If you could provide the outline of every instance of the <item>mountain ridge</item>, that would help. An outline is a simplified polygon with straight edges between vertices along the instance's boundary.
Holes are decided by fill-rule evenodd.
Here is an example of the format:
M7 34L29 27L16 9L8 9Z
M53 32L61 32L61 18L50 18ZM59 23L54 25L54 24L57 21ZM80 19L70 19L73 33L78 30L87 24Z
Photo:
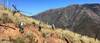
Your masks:
M56 27L63 28L67 28L72 31L75 32L79 33L83 35L87 35L91 37L95 37L96 39L96 37L100 39L99 34L100 36L100 33L98 33L100 29L99 30L100 26L99 28L100 24L99 26L100 22L99 23L100 19L99 21L100 17L100 12L99 14L100 10L100 3L94 3L92 4L85 4L79 5L77 4L73 5L63 8L51 10L41 13L35 16L32 17L39 20L40 20L51 25L54 24L55 24Z

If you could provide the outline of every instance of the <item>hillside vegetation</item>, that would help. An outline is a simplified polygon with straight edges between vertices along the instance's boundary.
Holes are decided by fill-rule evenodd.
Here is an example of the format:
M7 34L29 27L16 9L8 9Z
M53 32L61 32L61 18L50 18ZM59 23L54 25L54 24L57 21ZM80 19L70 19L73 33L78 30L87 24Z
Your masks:
M33 19L30 17L26 16L21 13L17 12L19 13L15 13L13 16L13 10L7 9L9 8L4 8L4 7L0 5L0 43L100 43L100 40L86 36L84 34L84 36L80 34L70 31L66 29L64 30L60 28L52 29L50 26L50 25L42 23L42 25L39 24L40 21ZM20 22L24 22L25 24L24 29L24 33L22 33L20 32L18 26L17 28L17 24ZM38 30L39 28L40 25L42 28L40 31Z

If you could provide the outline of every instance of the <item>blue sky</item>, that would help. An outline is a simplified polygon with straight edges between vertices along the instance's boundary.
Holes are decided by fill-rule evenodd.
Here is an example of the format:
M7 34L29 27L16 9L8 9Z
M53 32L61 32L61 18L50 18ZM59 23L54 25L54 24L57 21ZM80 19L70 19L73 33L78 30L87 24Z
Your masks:
M15 4L18 9L28 12L32 13L33 14L28 14L26 13L24 14L30 16L35 15L42 12L47 10L50 9L58 8L63 7L74 4L78 4L91 3L100 3L100 0L5 0L6 4L8 7L11 7L12 4ZM0 3L3 3L4 1L4 0L0 0Z

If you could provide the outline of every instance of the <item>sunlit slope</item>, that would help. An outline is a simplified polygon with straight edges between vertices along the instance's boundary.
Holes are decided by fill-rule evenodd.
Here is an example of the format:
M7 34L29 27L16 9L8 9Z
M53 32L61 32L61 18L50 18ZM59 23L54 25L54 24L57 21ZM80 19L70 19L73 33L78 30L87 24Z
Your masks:
M39 24L39 21L36 20L31 18L31 17L26 16L19 12L14 14L13 15L13 11L11 9L5 8L1 5L0 6L0 23L5 22L7 23L8 22L18 23L19 22L24 22L30 24L32 24L34 22L37 24ZM4 20L5 20L6 21L4 21Z
M51 29L53 28L42 27L42 30L40 31L38 31L38 28L33 26L34 25L28 25L24 27L24 33L23 34L19 32L19 28L18 27L17 28L15 24L11 23L5 23L7 24L2 24L3 26L0 25L0 43L8 42L6 43L10 42L8 43L31 43L29 42L34 43L100 43L100 40L94 38L90 38L90 37L84 35L84 36L80 34L72 32L72 31L67 30L63 30L59 28L58 28L55 30Z

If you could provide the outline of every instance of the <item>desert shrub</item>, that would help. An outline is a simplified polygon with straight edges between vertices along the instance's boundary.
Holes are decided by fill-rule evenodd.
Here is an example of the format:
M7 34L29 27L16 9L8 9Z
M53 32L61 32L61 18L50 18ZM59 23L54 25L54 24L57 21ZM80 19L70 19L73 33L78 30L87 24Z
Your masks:
M5 13L4 12L0 18L1 23L13 23L13 21L9 18L8 14Z
M25 43L23 38L19 37L12 42L16 43Z
M35 38L37 37L35 36L31 33L31 31L28 32L23 34L22 36L12 40L13 42L14 43L37 43L37 40Z
M11 12L11 9L9 8L5 8L6 12Z
M29 43L37 43L36 37L37 36L33 35L32 31L27 32L25 35L24 33L25 39L28 39L29 41Z

